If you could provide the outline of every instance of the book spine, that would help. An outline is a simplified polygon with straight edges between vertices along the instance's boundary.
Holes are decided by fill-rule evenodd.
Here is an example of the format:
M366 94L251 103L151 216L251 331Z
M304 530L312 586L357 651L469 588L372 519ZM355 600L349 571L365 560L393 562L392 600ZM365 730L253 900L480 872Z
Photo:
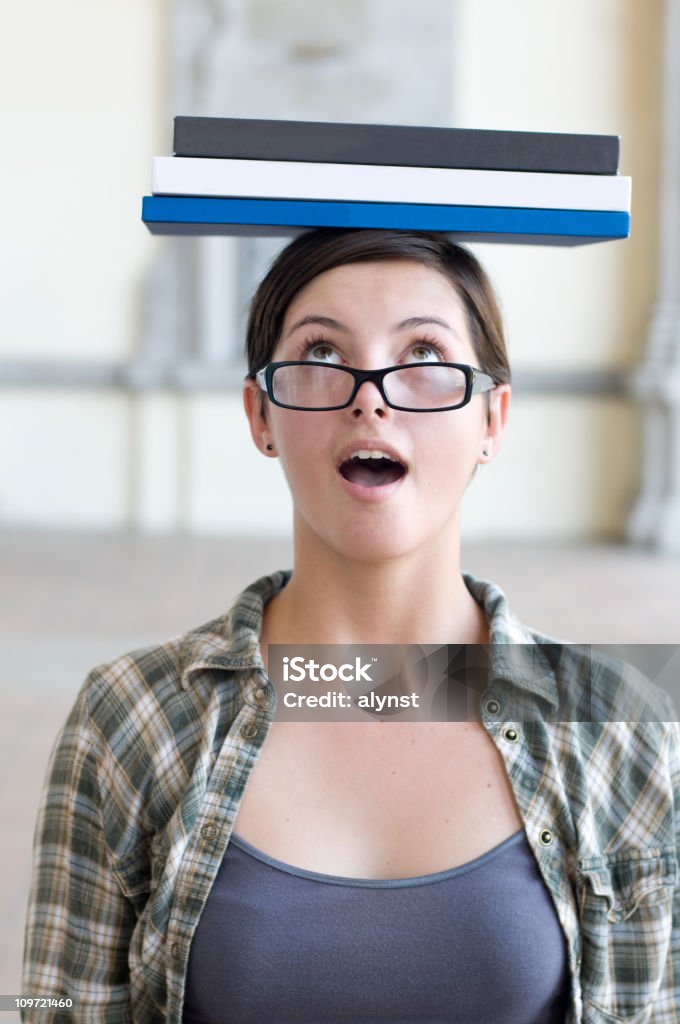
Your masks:
M624 212L584 211L378 203L358 203L148 196L143 199L142 218L151 232L170 234L232 234L293 235L304 229L318 227L398 229L420 231L437 231L485 240L494 236L499 240L523 243L533 241L548 244L571 244L627 237L630 229L630 215Z
M617 211L630 209L630 178L618 176L573 175L442 168L386 167L367 165L165 157L156 157L153 162L152 193L169 195L278 198L330 201L421 203L426 196L428 204Z
M619 171L619 136L504 131L413 126L354 124L179 116L174 121L174 155L187 157L322 162L480 169L583 174L613 175Z

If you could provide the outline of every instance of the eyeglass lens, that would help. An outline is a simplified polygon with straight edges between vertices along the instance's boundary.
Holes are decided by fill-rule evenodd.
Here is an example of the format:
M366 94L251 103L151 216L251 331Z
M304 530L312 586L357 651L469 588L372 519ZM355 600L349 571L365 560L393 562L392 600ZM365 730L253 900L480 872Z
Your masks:
M466 374L460 369L430 363L404 366L385 375L383 379L384 389L389 401L395 405L410 409L435 409L458 405L464 401L467 387ZM351 374L337 367L311 364L279 367L274 371L272 385L275 399L285 404L305 408L320 408L332 406L341 406L348 402L354 386L354 379Z

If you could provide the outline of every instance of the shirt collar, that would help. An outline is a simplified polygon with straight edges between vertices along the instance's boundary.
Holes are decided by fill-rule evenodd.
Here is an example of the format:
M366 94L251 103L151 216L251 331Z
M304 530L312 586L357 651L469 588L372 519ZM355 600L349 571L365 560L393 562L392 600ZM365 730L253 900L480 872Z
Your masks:
M489 625L489 655L491 680L509 683L525 693L538 697L557 707L558 703L555 667L562 644L528 629L511 612L504 592L493 583L463 573L464 582L471 594L483 608ZM215 669L232 672L265 670L259 648L263 609L267 602L289 582L293 571L285 570L260 578L241 593L228 613L187 634L184 640L182 662L182 686L188 688L192 672Z
M529 697L538 697L556 709L560 703L556 671L565 643L541 634L522 624L511 611L505 593L492 582L477 579L469 574L463 574L463 578L470 592L485 611L489 628L489 659L491 679L510 684Z
M259 579L240 594L228 613L213 620L186 635L182 655L182 685L186 689L193 673L205 669L215 669L233 671L265 669L258 646L264 607L273 596L287 584L292 574L290 570L276 572Z

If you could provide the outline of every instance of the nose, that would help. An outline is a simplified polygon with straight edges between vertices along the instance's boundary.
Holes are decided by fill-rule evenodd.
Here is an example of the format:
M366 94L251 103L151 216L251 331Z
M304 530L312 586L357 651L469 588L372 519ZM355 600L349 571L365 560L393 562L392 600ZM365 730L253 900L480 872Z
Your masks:
M364 381L360 384L351 406L351 413L353 417L358 419L361 415L370 416L374 414L379 418L384 418L389 409L376 383L372 381Z

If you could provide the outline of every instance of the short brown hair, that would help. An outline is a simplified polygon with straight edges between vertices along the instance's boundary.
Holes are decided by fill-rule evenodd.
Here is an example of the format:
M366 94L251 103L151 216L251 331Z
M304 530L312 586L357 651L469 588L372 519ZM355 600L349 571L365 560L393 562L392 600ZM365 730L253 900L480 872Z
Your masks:
M464 304L472 342L479 368L490 375L496 383L509 383L511 377L501 315L491 282L477 259L466 249L441 234L387 230L318 229L298 236L278 255L260 284L251 303L246 339L248 374L251 378L269 362L279 340L288 307L298 292L321 273L345 264L381 260L415 261L438 271L448 279Z

